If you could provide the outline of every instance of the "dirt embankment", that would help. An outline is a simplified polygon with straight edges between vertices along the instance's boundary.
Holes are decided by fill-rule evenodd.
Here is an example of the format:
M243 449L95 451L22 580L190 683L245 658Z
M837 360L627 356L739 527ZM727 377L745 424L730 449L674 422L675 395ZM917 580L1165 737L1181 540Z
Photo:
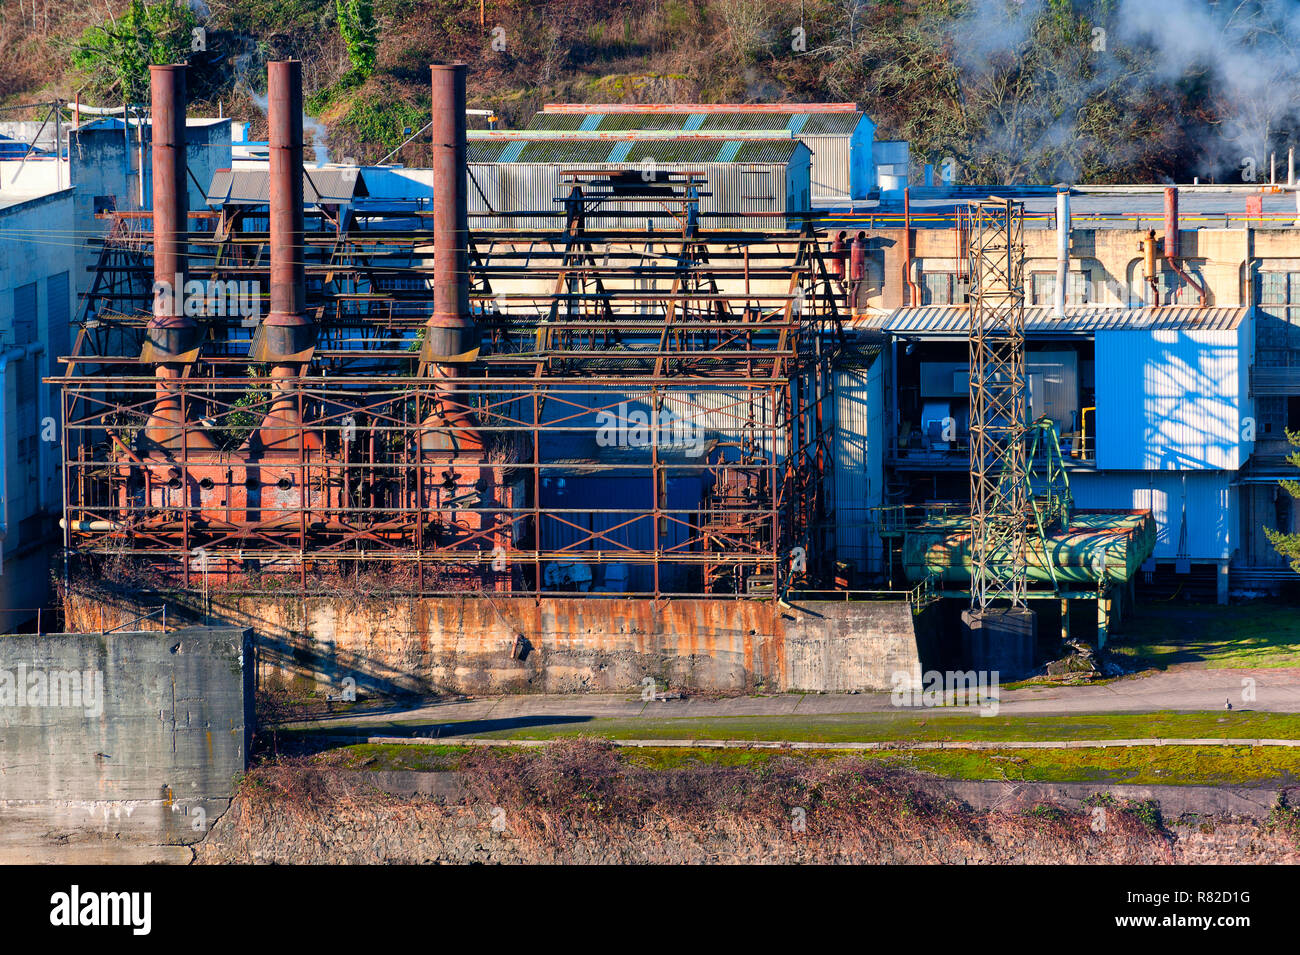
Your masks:
M363 864L368 863L786 863L1300 863L1296 838L1284 827L1260 822L1217 820L1182 825L1163 820L1152 804L1112 804L1072 811L1049 805L980 811L920 792L904 777L849 759L812 763L778 759L759 768L632 770L600 743L581 742L525 754L479 753L439 782L428 795L394 795L382 774L354 773L291 761L251 772L231 808L196 849L197 863Z

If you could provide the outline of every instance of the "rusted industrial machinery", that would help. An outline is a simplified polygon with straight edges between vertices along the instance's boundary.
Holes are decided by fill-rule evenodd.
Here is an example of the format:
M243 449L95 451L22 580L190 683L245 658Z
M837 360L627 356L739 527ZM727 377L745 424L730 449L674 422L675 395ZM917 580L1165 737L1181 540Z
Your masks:
M301 67L288 61L269 70L271 167L246 201L210 200L214 211L185 210L183 67L154 69L154 209L150 234L131 213L114 214L62 389L65 448L65 540L71 568L96 563L171 585L232 582L246 589L331 587L365 573L418 592L583 590L607 593L774 593L789 584L792 551L803 547L810 581L832 556L819 543L827 523L829 373L843 293L807 217L803 229L712 229L694 176L624 177L606 170L565 170L566 194L544 211L555 227L524 229L467 221L463 65L433 66L433 205L327 198L346 188L363 197L366 169L302 166ZM643 218L618 212L630 198L674 210L678 230L648 229ZM254 288L252 315L221 300L234 284ZM191 291L155 296L150 278Z

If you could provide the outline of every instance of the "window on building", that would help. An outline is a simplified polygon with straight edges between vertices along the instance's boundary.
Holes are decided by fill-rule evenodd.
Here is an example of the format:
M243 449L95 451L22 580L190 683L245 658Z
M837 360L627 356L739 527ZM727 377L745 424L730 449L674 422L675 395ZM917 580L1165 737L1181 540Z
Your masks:
M1030 293L1030 301L1026 304L1035 305L1051 305L1055 287L1055 273L1036 272L1031 274Z
M952 272L939 272L925 271L921 277L921 305L958 305L966 303L968 298L969 280Z
M16 287L13 292L14 340L15 345L27 345L37 340L37 316L38 300L36 282ZM36 379L37 374L32 361L20 362L13 372L17 380L17 400L20 406L35 401L37 384Z
M1038 306L1049 306L1053 304L1056 280L1056 272L1031 272L1030 292L1028 304ZM1086 304L1092 301L1091 288L1091 270L1086 269L1069 272L1067 285L1068 305Z
M1259 276L1258 289L1258 305L1277 305L1300 304L1300 272L1261 272Z
M1160 270L1157 282L1158 291L1157 300L1151 304L1162 305L1198 305L1200 300L1197 287L1204 287L1204 279L1197 268L1187 263L1182 263L1182 269L1195 280L1196 288L1179 274L1167 268ZM1150 283L1145 283L1147 290L1147 297L1150 297Z
M409 296L395 302L391 308L394 315L417 315L426 313L428 309L428 301L433 294L425 278L388 275L376 277L375 286L377 291L386 292L421 292L424 296Z
M921 276L921 305L945 305L952 304L952 287L953 277L952 273L932 272L926 271Z
M1069 272L1069 279L1067 287L1069 304L1074 305L1088 304L1092 302L1092 287L1091 270L1079 270Z

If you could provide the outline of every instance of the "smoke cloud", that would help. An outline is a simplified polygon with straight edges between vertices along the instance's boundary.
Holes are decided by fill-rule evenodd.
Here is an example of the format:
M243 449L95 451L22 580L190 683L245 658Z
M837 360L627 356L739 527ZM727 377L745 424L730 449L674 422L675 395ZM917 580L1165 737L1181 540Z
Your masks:
M1039 19L1073 9L1087 16L1094 33L1071 42L1083 51L1085 67L1068 77L1073 86L1016 101L1014 129L994 115L988 135L972 151L1017 156L1068 151L1080 133L1078 103L1118 86L1129 99L1142 95L1159 96L1167 87L1190 91L1199 97L1215 120L1207 123L1193 117L1174 117L1180 123L1200 123L1193 137L1197 175L1225 182L1266 178L1270 151L1284 150L1300 123L1300 3L1295 0L1159 0L1123 0L1110 4L1074 5L1043 0L975 0L948 32L954 59L969 83L988 82L1027 55ZM1077 172L1063 156L1055 177L1069 179Z

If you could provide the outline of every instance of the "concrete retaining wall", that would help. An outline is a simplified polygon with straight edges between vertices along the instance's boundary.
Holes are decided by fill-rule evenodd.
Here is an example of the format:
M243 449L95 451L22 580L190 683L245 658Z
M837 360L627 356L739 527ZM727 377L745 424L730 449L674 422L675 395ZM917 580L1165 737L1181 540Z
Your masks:
M235 627L151 633L20 635L0 637L0 862L141 862L189 859L190 849L230 805L236 775L245 769L252 730L251 634Z
M919 680L922 669L918 620L905 602L817 602L786 609L770 601L693 599L665 601L559 597L401 597L345 598L214 594L206 611L197 596L151 595L138 601L93 594L72 595L65 600L69 624L89 628L107 626L166 600L170 618L248 628L255 633L261 679L310 681L338 691L347 677L355 679L359 693L444 692L468 693L613 691L640 687L647 677L674 688L729 692L763 689L840 692L891 689L893 673L900 670ZM511 655L521 634L527 642L522 660Z

